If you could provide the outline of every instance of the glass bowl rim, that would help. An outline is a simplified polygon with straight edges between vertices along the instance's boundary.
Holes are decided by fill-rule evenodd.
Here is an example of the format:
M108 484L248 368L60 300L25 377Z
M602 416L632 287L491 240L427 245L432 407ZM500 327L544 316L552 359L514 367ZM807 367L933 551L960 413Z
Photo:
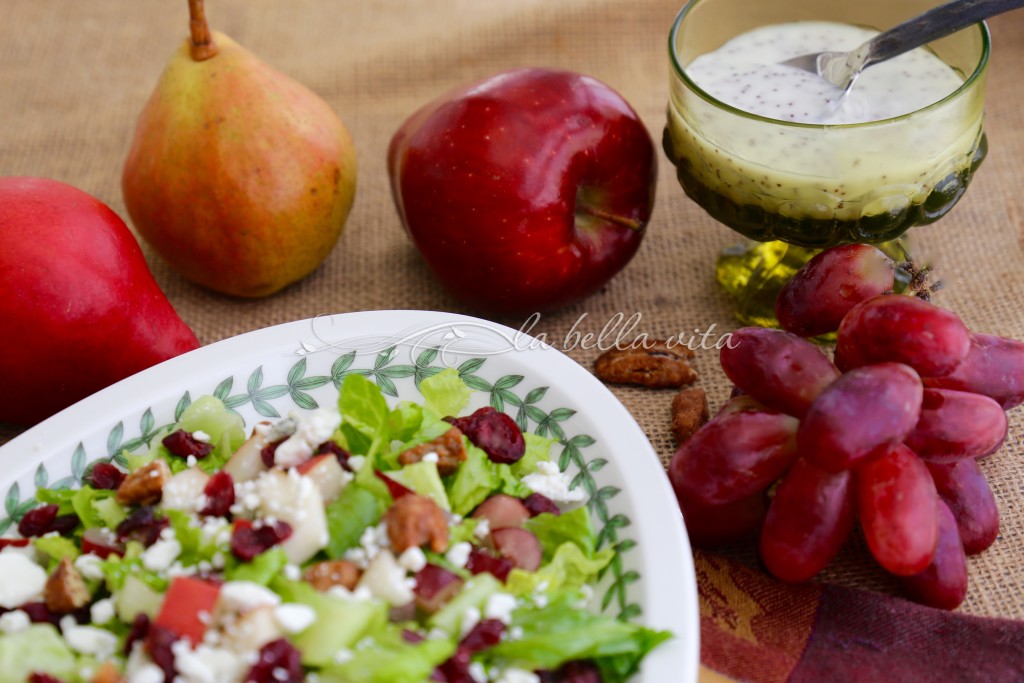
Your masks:
M944 97L922 108L893 117L858 123L838 124L823 124L787 121L771 118L743 110L720 100L699 87L687 74L679 61L676 49L677 36L682 23L690 11L700 3L707 0L688 0L675 18L668 40L669 56L675 76L679 78L695 93L707 102L715 107L741 117L772 124L807 129L848 129L867 128L901 121L939 107L945 103L957 98L970 89L985 71L989 61L991 46L991 33L985 21L974 24L981 32L982 44L981 54L977 64L973 71L956 90Z

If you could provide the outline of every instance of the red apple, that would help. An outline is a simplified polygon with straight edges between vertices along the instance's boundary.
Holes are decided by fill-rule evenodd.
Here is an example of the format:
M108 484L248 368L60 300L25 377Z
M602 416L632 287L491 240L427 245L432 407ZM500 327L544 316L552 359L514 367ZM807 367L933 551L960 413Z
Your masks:
M0 317L3 327L0 344L0 422L31 424L125 377L198 346L196 337L177 315L151 275L138 244L122 220L98 199L68 185L48 179L0 177Z
M591 78L571 72L521 68L449 92L418 111L405 122L391 141L388 160L393 195L405 228L436 276L448 290L469 304L492 313L514 314L553 309L579 300L596 291L627 264L638 248L653 207L657 159L650 135L630 105L611 88Z

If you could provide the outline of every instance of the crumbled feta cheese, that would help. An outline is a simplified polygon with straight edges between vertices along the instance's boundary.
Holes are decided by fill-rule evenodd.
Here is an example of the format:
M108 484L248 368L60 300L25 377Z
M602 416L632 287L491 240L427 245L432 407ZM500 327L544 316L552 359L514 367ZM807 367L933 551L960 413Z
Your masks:
M0 583L0 607L14 609L28 602L38 600L42 595L47 579L46 571L23 554L4 552L0 554L0 575L3 579Z
M102 580L104 576L102 569L102 559L95 555L90 553L81 555L73 561L73 565L85 579L92 580Z
M487 537L490 533L490 520L481 516L474 528L473 533L476 538L483 539Z
M140 667L130 675L128 679L129 683L163 683L165 679L163 671L156 665L151 663L147 663Z
M109 598L105 598L98 601L93 604L90 609L90 614L92 622L99 625L107 624L115 617L115 609L113 600Z
M197 458L193 455L189 455L186 459L186 466L189 468L195 468L198 463Z
M201 509L199 503L210 477L205 472L190 465L190 469L184 470L171 477L163 487L160 506L165 509L172 509L187 512L196 512Z
M468 673L475 683L487 683L488 677L485 666L479 662L472 662L468 669Z
M275 609L275 617L279 625L288 633L294 634L302 632L311 626L316 620L317 616L316 612L313 608L306 605L293 603L279 605Z
M248 581L230 581L223 584L218 599L218 604L221 609L232 612L243 612L264 606L278 606L281 602L281 598L274 592L260 584Z
M204 443L211 443L211 436L207 433L201 430L197 430L191 433L193 439L199 442Z
M548 597L543 594L534 594L534 603L537 607L542 609L548 605L549 601Z
M64 639L70 648L82 654L94 656L98 659L106 659L111 657L117 649L119 644L119 639L112 633L103 629L91 626L78 626L73 617L66 617L61 620L60 625Z
M344 664L354 658L354 654L351 650L345 649L341 649L334 655L334 659L335 663L339 664Z
M161 539L145 550L141 556L142 563L145 568L155 572L159 572L168 570L183 550L180 544L175 538L165 539Z
M511 615L517 604L516 598L508 593L498 592L491 595L487 600L484 611L485 618L490 619L496 619L507 625L511 620Z
M369 589L364 586L357 586L352 592L340 585L336 585L327 590L327 594L333 597L350 601L361 602L371 600L373 596Z
M20 632L29 628L31 621L27 613L21 610L14 610L0 615L0 632L10 634Z
M481 618L481 613L479 609L475 607L469 607L463 612L462 619L460 626L460 638L465 637L479 622Z
M567 503L583 501L586 493L580 488L569 490L570 479L567 474L563 474L555 463L550 461L539 461L536 471L523 477L522 482L528 488L547 497L553 501Z
M175 680L181 683L220 683L237 680L248 668L247 662L235 653L228 650L201 644L193 650L186 640L178 640L170 647L175 658L174 662L178 675Z
M353 472L359 472L365 464L366 460L365 456L358 455L354 455L349 458L347 462L349 466Z
M496 680L495 678L495 683L540 683L540 679L538 675L530 671L514 668L509 668L502 671Z
M450 547L445 556L446 560L456 567L463 568L466 566L473 546L467 542L458 542Z
M300 464L311 457L315 448L329 439L341 423L341 414L335 410L318 409L304 415L294 411L289 416L297 422L295 432L278 446L274 455L274 464L287 468Z
M299 581L302 576L302 571L300 567L294 564L288 563L283 569L283 573L286 578L292 581Z
M439 462L439 454L433 451L431 451L424 454L421 459L422 462L435 463L435 464Z
M509 640L518 640L522 638L524 634L523 628L519 626L514 626L508 631L508 636Z
M406 578L406 569L399 565L391 550L383 550L373 559L360 579L358 586L367 588L373 596L396 606L408 604L413 598L414 580Z
M411 572L416 573L425 567L427 563L426 556L420 548L415 546L407 549L399 556L398 561L399 565Z

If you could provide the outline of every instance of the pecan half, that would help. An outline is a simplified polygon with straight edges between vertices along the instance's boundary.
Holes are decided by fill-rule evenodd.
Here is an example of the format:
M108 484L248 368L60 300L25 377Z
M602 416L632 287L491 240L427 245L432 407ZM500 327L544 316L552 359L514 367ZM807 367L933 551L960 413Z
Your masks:
M672 400L672 431L678 446L683 443L709 420L709 408L705 391L700 387L683 388Z
M172 475L170 468L163 460L157 459L139 468L127 476L117 490L116 501L124 505L153 505L161 500L163 487Z
M51 612L58 614L67 614L87 605L91 599L91 595L80 573L73 565L70 557L65 556L60 562L45 584L44 593L44 600L47 607Z
M437 454L437 468L440 476L447 476L455 473L460 463L466 460L467 454L462 432L457 427L453 427L433 440L420 444L401 453L397 458L402 465L407 465L421 462L426 454L432 452Z
M384 516L390 541L395 554L399 555L408 548L421 546L429 543L430 549L436 553L444 553L448 547L448 526L444 513L431 498L415 494L403 496L397 500Z
M361 571L354 563L344 560L330 560L316 563L307 568L302 577L313 586L318 592L325 592L336 586L341 586L350 591L354 589L360 579Z
M671 345L661 340L647 343L639 348L612 349L604 353L595 361L594 370L597 377L606 382L620 384L632 384L654 388L680 387L696 381L698 377L696 371L689 365L689 361L695 354L682 344Z

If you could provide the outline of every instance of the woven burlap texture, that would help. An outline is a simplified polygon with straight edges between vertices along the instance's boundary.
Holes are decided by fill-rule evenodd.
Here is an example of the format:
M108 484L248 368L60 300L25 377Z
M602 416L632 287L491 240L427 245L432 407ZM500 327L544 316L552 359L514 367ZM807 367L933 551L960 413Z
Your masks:
M429 309L473 313L439 288L404 235L389 194L384 155L392 133L415 108L449 88L508 68L531 65L565 68L596 76L621 92L640 113L656 141L661 137L668 84L667 33L679 6L678 0L522 0L506 3L465 0L332 2L325 0L207 0L210 23L325 98L349 126L358 149L359 185L354 209L337 248L312 276L272 298L250 302L227 298L199 288L180 278L147 249L156 280L204 344L270 325L326 313L378 309ZM168 58L187 33L186 1L158 0L4 0L0 42L0 174L55 177L93 194L126 217L118 181L136 119ZM1024 91L1019 88L1019 66L1024 63L1024 14L1018 12L992 21L995 47L989 82L987 127L992 151L967 194L949 216L918 234L948 286L936 301L957 311L976 330L1024 338L1024 234ZM642 316L634 330L654 337L733 327L729 302L715 287L712 270L716 253L737 238L684 197L668 162L661 158L657 206L644 245L631 264L602 291L576 306L543 317L534 329L558 344L571 329L597 333L617 313ZM1003 531L993 548L970 560L971 585L964 613L1024 618L1024 410L1012 412L1010 434L1004 450L982 462L999 502ZM668 429L671 392L615 389L666 462L674 448ZM869 559L862 545L854 542L820 579L893 592L896 588ZM701 351L696 361L714 410L730 391L713 351ZM589 367L598 350L567 347L573 359ZM753 548L743 546L727 552L753 565ZM17 433L9 427L0 433L0 442ZM523 320L502 319L517 328Z

